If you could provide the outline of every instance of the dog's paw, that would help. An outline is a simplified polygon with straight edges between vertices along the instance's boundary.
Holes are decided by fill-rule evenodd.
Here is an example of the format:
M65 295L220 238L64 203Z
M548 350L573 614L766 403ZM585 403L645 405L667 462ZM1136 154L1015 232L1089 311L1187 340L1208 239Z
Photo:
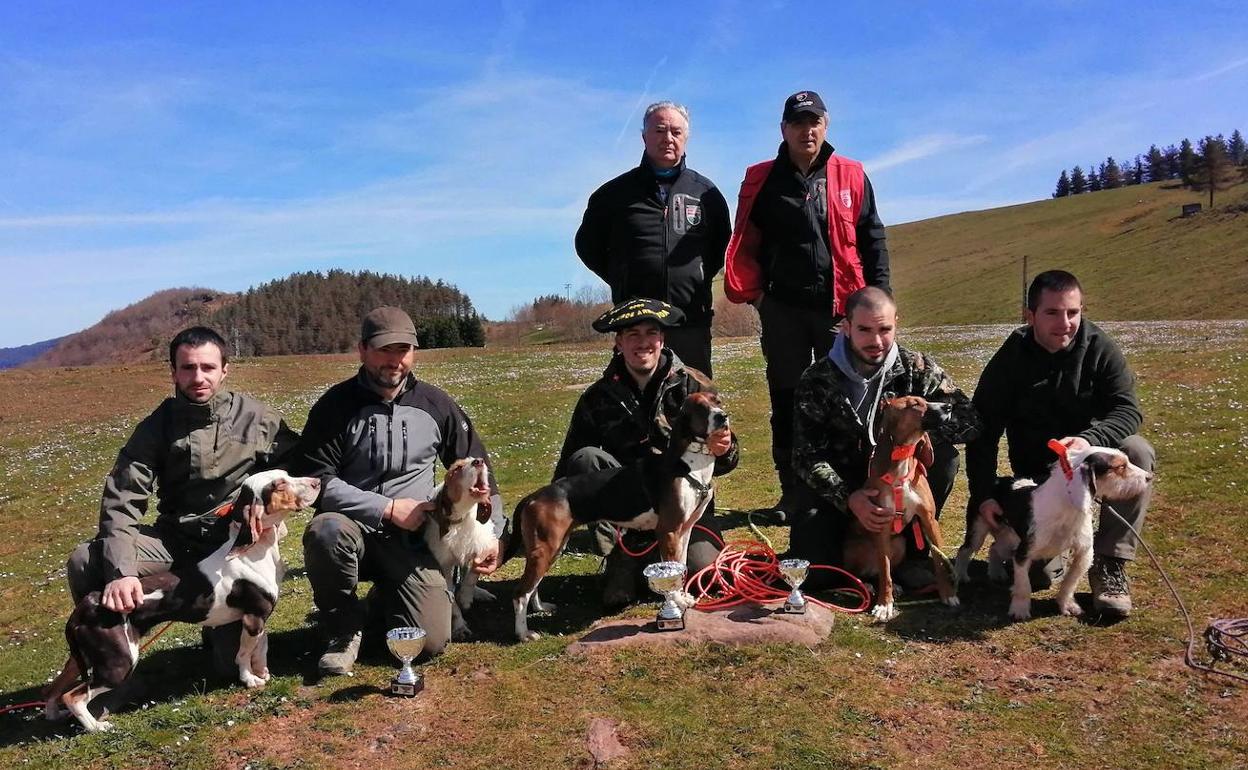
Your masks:
M263 678L249 671L244 671L240 673L240 682L249 688L263 688L267 682L267 678Z
M1078 617L1084 614L1083 608L1074 600L1072 599L1064 602L1059 601L1059 611L1061 615L1066 616Z
M948 606L952 608L959 608L961 605L959 597L955 595L942 599L943 603Z
M535 631L530 630L518 636L520 642L530 642L535 641L541 638L541 634Z
M686 610L693 607L696 603L697 600L688 592L684 591L678 591L673 594L673 599L680 608Z
M893 603L887 604L878 604L872 609L871 614L880 622L888 622L896 618L900 614Z
M452 629L451 637L453 642L464 642L471 641L474 635L470 627L465 623L458 625Z
M1012 601L1008 613L1010 618L1016 621L1021 621L1031 619L1031 602L1029 598L1021 601Z
M550 602L546 602L539 601L530 603L530 611L533 613L543 613L548 614L556 612L557 608L557 604Z
M95 720L94 725L85 726L88 731L93 732L107 732L114 729L114 725L111 721L99 720Z

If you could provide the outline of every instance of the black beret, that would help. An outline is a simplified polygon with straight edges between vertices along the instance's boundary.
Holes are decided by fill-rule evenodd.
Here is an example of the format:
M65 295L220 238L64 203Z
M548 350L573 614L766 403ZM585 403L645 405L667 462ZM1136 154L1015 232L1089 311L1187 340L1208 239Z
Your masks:
M650 321L665 327L679 326L685 319L683 311L659 300L644 298L635 298L621 303L604 313L592 323L592 328L598 332L618 331L641 322Z

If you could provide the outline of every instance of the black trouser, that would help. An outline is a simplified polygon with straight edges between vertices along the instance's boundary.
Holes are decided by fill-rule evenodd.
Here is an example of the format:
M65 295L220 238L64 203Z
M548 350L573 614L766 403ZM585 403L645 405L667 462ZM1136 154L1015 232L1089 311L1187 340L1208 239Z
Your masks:
M792 469L793 421L794 394L801 375L814 361L827 355L836 336L836 321L830 307L815 309L789 304L765 294L758 307L761 323L761 345L766 364L766 375L771 403L772 454L783 494L790 494L794 491L795 479Z
M692 574L714 562L720 550L718 538L723 538L714 514L714 499L712 498L698 524L714 533L713 535L696 526L691 534L687 563L688 573ZM622 466L615 457L598 447L584 447L571 455L567 464L568 476L572 476ZM629 551L638 552L654 543L656 539L654 531L646 531L625 529L621 538ZM600 521L595 526L595 538L598 552L607 555L614 549L616 529L610 522ZM644 557L636 558L628 557L629 568L639 573L643 567L658 560L658 550L656 546ZM622 553L611 560L625 559L627 554Z
M853 516L852 512L838 509L826 502L820 502L813 508L797 512L792 528L788 553L789 557L806 559L812 563L839 566L843 563L843 548L846 531ZM938 520L952 488L960 463L959 451L953 445L939 441L933 441L933 463L926 475L932 492ZM826 570L812 570L805 585L815 589L839 582L837 578ZM918 557L926 558L926 549L919 550L910 528L904 532L907 543L907 559Z
M314 516L303 536L305 564L315 603L319 611L322 631L331 638L363 628L366 613L355 589L361 580L374 580L381 611L384 629L407 626L418 626L426 631L426 639L422 657L430 657L443 652L451 637L451 594L435 559L422 542L413 542L419 535L389 527L381 531L366 529L354 520L340 513L324 512Z
M686 366L696 369L709 377L713 377L711 358L711 330L709 326L694 325L669 328L664 331L664 345L675 353Z

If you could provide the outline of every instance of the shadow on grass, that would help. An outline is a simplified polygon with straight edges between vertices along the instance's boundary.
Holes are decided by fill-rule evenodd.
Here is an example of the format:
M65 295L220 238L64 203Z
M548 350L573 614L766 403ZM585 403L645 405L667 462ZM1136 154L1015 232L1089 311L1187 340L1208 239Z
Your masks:
M226 676L214 672L211 653L198 644L172 649L162 649L142 656L134 674L122 689L99 697L93 706L103 706L113 713L126 713L147 702L162 703L218 691L242 687L236 675ZM305 682L314 681L316 657L312 654L319 642L312 628L302 628L270 634L269 669L275 677L301 676ZM43 719L43 707L37 707L0 715L0 748L36 740L46 740L83 734L83 730L73 717L53 723ZM0 694L0 703L15 704L42 700L39 686Z
M615 613L603 606L601 601L602 583L599 575L572 574L568 575L547 575L540 583L539 592L543 602L556 604L554 613L528 613L528 628L544 635L571 635L580 633L599 620ZM518 580L490 582L487 587L497 598L495 602L475 603L465 617L474 634L474 641L516 642L512 600ZM638 600L647 601L648 597L639 593Z

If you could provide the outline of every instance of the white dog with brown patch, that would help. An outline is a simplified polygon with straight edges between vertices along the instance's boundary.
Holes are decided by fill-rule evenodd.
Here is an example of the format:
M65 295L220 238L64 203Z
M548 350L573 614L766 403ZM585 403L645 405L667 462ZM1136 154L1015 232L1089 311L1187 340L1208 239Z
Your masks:
M1014 621L1031 618L1031 585L1029 569L1033 562L1045 562L1071 550L1071 555L1056 598L1061 615L1079 616L1083 611L1074 598L1076 585L1087 572L1092 560L1093 528L1093 510L1098 501L1125 501L1142 495L1152 478L1152 474L1131 463L1123 451L1102 447L1090 447L1054 463L1048 478L1039 486L1031 479L999 478L993 496L1001 505L1005 515L995 527L982 516L968 515L966 538L956 557L955 574L959 582L965 582L969 563L990 532L995 538L988 557L990 577L1003 577L1002 564L1013 559L1013 586L1009 614Z
M472 634L461 613L470 608L474 599L495 600L494 595L477 586L478 574L472 567L482 558L494 550L496 542L492 526L488 523L491 515L490 501L489 468L481 458L467 457L452 464L433 496L434 507L428 514L423 531L424 537L452 593L452 639L462 641ZM460 574L458 585L453 581L457 570Z

